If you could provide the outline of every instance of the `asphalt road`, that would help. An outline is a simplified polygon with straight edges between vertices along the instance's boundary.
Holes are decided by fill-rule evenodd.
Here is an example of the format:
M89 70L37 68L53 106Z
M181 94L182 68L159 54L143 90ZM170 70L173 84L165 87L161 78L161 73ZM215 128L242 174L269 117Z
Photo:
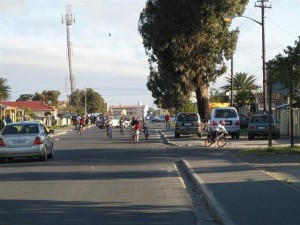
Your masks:
M204 210L200 216L195 212L192 200L176 163L181 157L180 150L162 144L159 133L154 129L150 131L150 140L145 141L142 136L140 144L129 144L129 133L122 137L117 130L113 130L113 140L108 140L103 130L94 127L86 129L81 136L73 131L55 138L55 149L54 158L43 163L37 159L17 159L9 163L1 164L0 177L0 224L11 225L89 225L93 224L114 225L120 224L125 225L139 224L144 225L193 225L197 224L206 225L214 225Z

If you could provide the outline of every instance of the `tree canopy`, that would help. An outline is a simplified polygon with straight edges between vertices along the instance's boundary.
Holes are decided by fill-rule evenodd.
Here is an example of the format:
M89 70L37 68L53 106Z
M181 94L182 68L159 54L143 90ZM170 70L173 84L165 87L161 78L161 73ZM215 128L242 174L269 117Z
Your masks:
M177 103L175 98L166 104L162 99L168 99L170 94L178 96L190 96L192 92L196 93L197 103L199 112L202 118L208 118L208 108L209 106L208 93L209 82L213 81L226 71L225 59L230 57L236 45L237 36L237 32L228 30L229 24L223 23L223 16L230 15L240 15L243 13L248 0L221 0L217 1L205 0L147 0L146 6L140 14L139 25L138 29L143 39L143 42L148 59L150 67L149 81L152 85L147 85L157 103L168 108L170 104L175 107Z
M284 55L280 53L267 63L270 78L272 83L279 82L283 84L286 88L290 90L290 95L299 99L300 101L300 35L295 42L295 46L288 46L284 51Z
M93 90L93 89L88 88L85 90L77 90L71 94L70 98L71 100L69 105L73 106L77 113L84 114L85 112L85 105L87 108L87 113L104 112L106 112L106 105L101 95Z
M256 90L260 88L260 86L256 85L257 78L253 75L249 75L246 73L237 73L233 75L233 90L242 91L247 91ZM226 84L227 85L222 86L220 89L226 92L231 90L231 77L230 75L226 77L225 76Z
M0 77L0 101L7 101L9 98L11 93L11 89L10 86L7 85L7 79L3 78Z

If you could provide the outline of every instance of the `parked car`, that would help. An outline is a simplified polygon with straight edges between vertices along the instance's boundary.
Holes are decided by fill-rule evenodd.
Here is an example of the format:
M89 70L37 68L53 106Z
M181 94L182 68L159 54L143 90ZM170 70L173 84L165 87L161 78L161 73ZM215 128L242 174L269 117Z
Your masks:
M158 116L154 116L151 120L151 122L155 123L156 122L160 122L160 120Z
M104 127L103 121L101 117L100 119L99 117L95 120L95 124L99 129L103 129Z
M175 122L175 138L180 138L180 135L183 134L197 134L201 139L202 135L202 124L200 116L198 113L190 112L180 112L182 113L178 113Z
M240 128L248 128L248 126L250 119L246 116L242 114L237 114L239 115L240 123Z
M214 108L210 116L209 123L210 129L214 130L218 125L221 121L225 121L225 127L229 134L232 138L236 137L238 139L240 135L240 120L237 111L234 107L222 107L218 108Z
M171 114L170 117L170 122L175 122L176 116L173 114Z
M159 122L165 122L165 115L160 115L159 118Z
M253 139L257 136L268 136L269 119L269 115L267 114L256 114L258 115L254 115L249 123L248 128L248 140L252 140ZM271 116L272 133L272 137L275 139L276 139L280 138L280 134L279 123L272 114Z
M25 122L11 123L6 125L0 137L0 161L5 162L5 159L10 159L22 157L39 157L42 161L46 161L48 157L49 158L53 158L53 140L50 134L54 133L54 130L48 130L46 126L42 122L34 121L29 121Z

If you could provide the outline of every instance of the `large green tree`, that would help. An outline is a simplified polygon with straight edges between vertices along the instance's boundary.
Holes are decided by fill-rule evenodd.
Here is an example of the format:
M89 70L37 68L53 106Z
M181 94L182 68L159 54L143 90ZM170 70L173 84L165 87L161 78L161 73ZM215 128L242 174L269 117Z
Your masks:
M145 7L141 13L139 21L139 31L143 39L144 45L150 66L150 78L155 75L155 83L149 89L152 93L156 92L159 94L152 96L158 100L168 98L168 93L174 93L178 96L182 95L189 96L192 92L196 92L198 110L202 118L208 118L209 106L208 92L209 82L213 81L226 71L225 59L229 59L236 45L237 35L237 31L229 32L229 24L223 23L223 16L230 15L242 15L248 0L221 0L217 1L205 0L148 0ZM171 81L176 84L163 87L163 92L161 86L162 81L164 85Z
M70 105L72 105L75 109L77 113L84 114L85 112L85 106L87 109L87 113L91 113L102 112L102 113L106 112L106 105L103 98L102 97L99 93L94 91L93 89L88 88L85 90L77 90L71 94L70 98L71 100Z
M295 42L295 46L289 46L284 50L284 54L278 54L274 59L270 60L267 64L270 78L268 79L273 83L280 82L288 89L292 98L296 98L300 100L300 35Z
M11 93L11 89L10 86L7 85L7 79L3 78L0 77L0 99L1 103L3 101L7 101L9 98Z

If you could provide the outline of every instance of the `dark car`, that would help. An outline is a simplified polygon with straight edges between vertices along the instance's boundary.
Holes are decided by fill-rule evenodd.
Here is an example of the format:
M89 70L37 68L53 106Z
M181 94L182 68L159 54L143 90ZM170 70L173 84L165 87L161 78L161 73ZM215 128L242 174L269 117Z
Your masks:
M267 114L257 114L259 115L254 115L249 123L248 128L248 140L252 140L253 139L257 136L268 136L269 119L269 115ZM278 139L280 137L279 122L275 119L273 115L271 115L272 136L274 139Z
M198 113L190 112L182 112L177 115L175 122L175 138L180 138L181 133L182 134L187 134L185 135L192 134L197 134L201 139L202 135L202 124L200 116Z
M243 128L248 128L248 126L250 119L246 116L242 114L238 114L240 119L240 127Z

